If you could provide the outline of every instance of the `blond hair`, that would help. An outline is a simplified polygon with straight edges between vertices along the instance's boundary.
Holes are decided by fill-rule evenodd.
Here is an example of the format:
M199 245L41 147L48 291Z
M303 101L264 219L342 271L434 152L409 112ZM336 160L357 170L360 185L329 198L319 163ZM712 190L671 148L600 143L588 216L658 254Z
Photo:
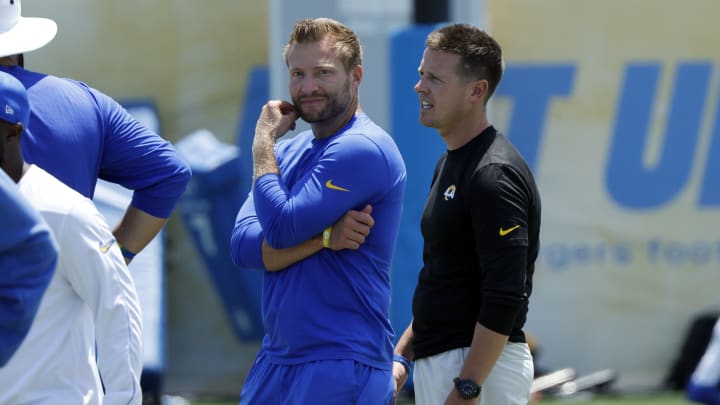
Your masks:
M335 46L338 57L346 70L349 71L354 67L362 64L362 51L358 37L350 28L338 21L328 18L317 18L313 19L305 19L297 22L294 26L288 42L283 51L283 55L287 65L287 53L290 46L299 43L319 42L329 36Z

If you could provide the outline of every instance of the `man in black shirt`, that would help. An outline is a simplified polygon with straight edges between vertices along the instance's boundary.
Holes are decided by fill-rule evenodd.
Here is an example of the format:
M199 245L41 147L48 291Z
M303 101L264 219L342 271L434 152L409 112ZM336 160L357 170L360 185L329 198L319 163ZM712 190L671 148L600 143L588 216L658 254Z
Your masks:
M503 69L501 49L497 42L482 30L466 24L454 24L436 30L427 37L426 46L419 69L420 79L414 88L420 97L420 123L437 130L447 145L447 151L438 162L422 218L421 228L424 240L423 265L413 299L413 321L397 342L393 372L397 391L407 379L410 361L416 360L414 379L416 404L423 405L480 403L484 405L527 404L533 377L532 359L522 328L526 319L535 261L539 248L540 198L533 176L522 157L512 144L489 123L486 110L487 102L500 81Z

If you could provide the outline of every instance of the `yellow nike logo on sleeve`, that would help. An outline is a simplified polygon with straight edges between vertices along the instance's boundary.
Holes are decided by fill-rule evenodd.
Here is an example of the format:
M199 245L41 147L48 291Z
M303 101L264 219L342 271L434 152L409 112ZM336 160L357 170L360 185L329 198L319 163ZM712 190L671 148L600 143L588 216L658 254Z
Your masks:
M507 229L503 229L501 226L499 230L499 234L502 238L503 237L507 235L520 227L520 225L516 225L512 227Z
M115 242L114 238L104 244L101 243L103 242L100 242L100 250L102 253L106 253Z
M329 189L347 192L349 192L351 191L347 189L336 185L332 183L332 179L330 179L326 181L325 186Z

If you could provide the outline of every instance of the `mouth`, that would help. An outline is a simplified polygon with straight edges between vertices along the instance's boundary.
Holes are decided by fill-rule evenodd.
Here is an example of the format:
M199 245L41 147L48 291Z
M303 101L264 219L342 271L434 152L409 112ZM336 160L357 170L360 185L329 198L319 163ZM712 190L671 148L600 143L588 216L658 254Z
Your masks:
M423 111L427 111L432 109L434 105L426 101L421 101L421 110Z
M321 103L325 101L325 97L307 97L299 100L299 104L304 105L311 105Z

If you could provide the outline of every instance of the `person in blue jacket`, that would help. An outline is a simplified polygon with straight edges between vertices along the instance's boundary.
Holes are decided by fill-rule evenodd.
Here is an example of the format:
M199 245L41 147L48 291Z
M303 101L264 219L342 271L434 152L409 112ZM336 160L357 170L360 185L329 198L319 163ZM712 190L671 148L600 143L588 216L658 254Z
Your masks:
M31 107L30 119L22 143L22 152L26 160L42 168L84 196L92 199L98 179L116 183L134 191L131 203L122 219L113 232L121 248L124 257L127 263L151 241L165 224L178 199L186 189L191 173L189 167L179 156L171 144L144 126L110 97L82 82L25 69L22 65L22 54L41 48L53 39L57 31L57 24L50 19L21 17L21 0L0 3L0 71L10 73L26 87Z
M4 172L0 169L0 206L2 210L0 217L0 298L0 367L5 366L22 342L30 327L40 304L43 295L53 275L57 261L57 246L48 227L39 215L20 194L16 185ZM0 105L0 119L4 118L8 105Z
M294 27L284 55L290 74L289 89L293 102L274 100L264 106L257 123L253 144L254 182L250 195L239 211L231 242L233 259L240 267L265 268L262 303L263 321L266 333L259 353L242 389L240 404L390 404L393 398L392 368L393 332L389 319L390 295L390 266L399 227L406 176L403 159L393 139L360 109L359 88L363 74L360 43L354 32L340 22L325 18L299 21ZM298 117L311 124L311 129L283 142L275 142L294 127Z

